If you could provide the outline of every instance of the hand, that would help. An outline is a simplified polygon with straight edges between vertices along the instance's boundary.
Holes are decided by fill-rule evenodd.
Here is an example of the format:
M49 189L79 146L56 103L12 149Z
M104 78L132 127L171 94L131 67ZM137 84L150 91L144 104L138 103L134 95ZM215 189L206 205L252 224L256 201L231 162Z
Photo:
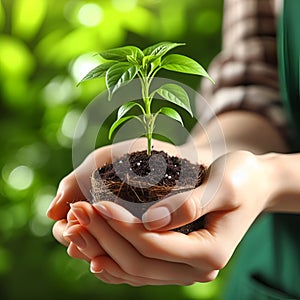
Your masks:
M269 156L255 156L248 152L237 152L222 157L211 165L209 179L202 185L191 193L184 193L164 200L153 206L144 216L143 220L146 227L151 230L155 228L156 232L146 230L142 223L127 211L113 203L103 202L96 205L91 209L84 206L79 207L82 213L76 213L79 203L74 205L74 214L82 226L80 233L86 240L85 247L79 250L91 260L91 267L94 272L102 272L96 276L108 283L126 283L134 285L157 284L176 284L185 285L198 281L202 282L214 279L218 273L227 263L238 244L250 226L261 212L269 205L269 187L263 179L268 178L268 182L273 182ZM177 227L192 221L205 214L205 228L186 235L167 230ZM205 191L209 188L216 188L213 198L207 199L213 195ZM71 250L69 255L77 256ZM103 256L102 247L106 254Z
M109 163L116 156L120 156L125 153L141 150L146 148L147 143L146 139L139 139L119 143L112 146L103 147L96 150L88 156L80 166L67 176L60 182L56 196L52 202L47 212L48 217L57 221L53 228L53 235L58 241L64 245L68 245L69 241L64 238L63 233L67 225L67 215L70 208L70 204L79 201L84 201L89 197L90 185L90 176L95 169L102 166L106 163ZM153 145L156 150L164 150L170 154L187 157L190 155L189 151L193 152L193 147L176 147L170 144L154 140ZM209 157L208 151L204 151Z
M114 284L126 283L134 286L151 285L189 285L195 282L204 282L212 280L217 276L219 267L217 257L206 258L208 249L204 240L197 245L197 234L186 235L172 231L161 233L149 232L138 219L125 209L118 205L111 202L103 202L93 205L83 202L79 202L72 205L71 212L82 226L71 225L64 233L78 249L68 249L68 254L78 259L78 250L91 260L91 270L98 278L107 283Z
M205 182L198 188L191 192L182 193L159 202L149 208L143 217L143 221L146 227L150 230L168 230L193 221L203 215L209 214L206 218L206 226L215 224L217 216L230 216L229 222L234 223L236 214L239 217L243 213L248 216L243 223L248 219L250 224L247 224L246 228L253 222L256 217L269 203L270 190L275 189L276 181L272 182L274 175L269 162L269 155L257 156L249 152L243 151L237 151L230 154L225 155L216 160L209 168Z

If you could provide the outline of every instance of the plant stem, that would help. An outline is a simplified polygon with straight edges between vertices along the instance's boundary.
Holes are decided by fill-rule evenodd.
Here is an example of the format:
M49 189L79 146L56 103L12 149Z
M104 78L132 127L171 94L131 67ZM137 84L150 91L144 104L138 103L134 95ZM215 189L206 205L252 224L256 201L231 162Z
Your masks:
M147 153L149 157L151 154L152 143L153 125L153 120L151 110L151 100L149 94L149 84L147 76L142 76L141 80L142 86L142 94L143 100L145 107L145 124L147 143Z
M142 87L142 96L145 107L145 112L144 117L145 123L145 127L147 142L147 153L149 157L151 154L152 144L152 140L154 127L154 123L156 118L152 115L151 108L152 97L149 95L149 91L150 85L156 73L159 71L160 67L155 67L157 68L151 69L148 74L147 69L148 68L146 68L139 73L139 75Z
M151 102L149 98L148 92L148 88L147 90L147 94L145 95L146 97L144 98L146 114L146 135L148 142L147 153L150 157L152 145L152 137L153 129L151 107Z

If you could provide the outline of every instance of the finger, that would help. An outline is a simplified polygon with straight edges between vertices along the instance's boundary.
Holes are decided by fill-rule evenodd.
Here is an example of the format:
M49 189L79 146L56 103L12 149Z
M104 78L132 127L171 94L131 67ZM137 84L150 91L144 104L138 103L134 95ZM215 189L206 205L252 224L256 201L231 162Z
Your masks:
M63 245L68 246L70 242L64 238L63 234L67 225L67 220L63 220L65 219L58 221L54 224L54 225L52 229L53 237L54 235L55 239Z
M88 199L90 196L90 178L93 171L111 160L111 152L110 147L103 147L96 150L86 157L82 164L78 166L75 170L61 180L58 189L57 194L50 205L47 212L47 216L52 219L57 220L64 218L65 219L70 207L68 204Z
M149 208L146 212L142 217L143 222L145 227L149 230L164 230L162 231L173 229L189 223L195 220L201 216L202 212L198 197L199 197L199 187L197 190L185 192L161 201Z
M217 237L209 232L212 228L199 230L188 235L171 231L167 232L152 232L146 231L143 227L138 224L130 222L130 213L117 205L107 202L103 203L106 208L106 214L103 214L112 228L123 236L127 240L145 257L177 263L181 263L186 265L190 265L194 270L195 275L194 280L198 282L206 282L215 279L218 274L219 270L223 268L228 261L232 254L232 248L225 248L229 245ZM124 219L124 224L119 220ZM98 209L98 205L94 206ZM107 217L110 215L115 217ZM211 227L214 225L210 224Z
M223 164L219 167L214 167L210 169L203 183L198 187L192 190L175 195L160 201L149 208L142 217L145 228L149 230L164 230L162 231L173 229L192 222L212 211L225 210L230 210L234 208L233 203L229 200L233 199L234 195L232 190L228 188L222 189L222 201L217 201L217 196L223 180L224 182L223 173Z
M100 280L104 272L106 273L106 281L110 277L109 282L114 284L125 283L135 286L154 285L189 285L195 282L182 281L182 282L171 280L164 280L166 281L152 279L150 278L146 278L139 276L133 276L123 271L110 257L106 256L100 256L94 258L91 262L91 272L95 273L95 274Z
M85 200L85 197L78 183L74 171L66 177L60 182L57 194L50 205L47 212L47 216L52 219L55 220L65 219L70 208L70 203L77 202L75 201Z
M70 242L69 247L68 245L67 251L68 255L72 257L72 258L86 260L84 261L90 262L90 258L84 255L73 242Z
M203 229L196 232L193 232L188 235L172 231L158 232L153 232L146 230L142 224L135 222L135 217L125 209L111 202L102 202L94 205L95 209L99 211L116 233L117 232L138 250L145 257L179 263L188 264L192 267L196 266L204 272L210 271L215 268L208 256L213 256L211 249L215 249L216 244L215 237L207 229Z
M133 265L138 265L145 264L141 258L153 258L152 266L162 274L164 272L159 270L168 266L168 262L174 262L171 269L174 275L177 264L189 265L192 269L186 268L184 272L196 277L198 281L205 282L211 280L211 272L222 269L225 255L215 255L211 249L222 249L223 245L217 245L215 236L205 229L194 232L187 235L171 231L158 233L145 230L144 226L128 211L122 207L111 202L103 202L93 205L81 202L76 203L71 208L81 206L82 212L87 214L89 219L87 223L87 216L79 219L85 224L92 235L98 240L99 244L103 243L104 250L114 259L113 255L116 255L116 263L120 262L120 267L129 268ZM108 225L95 213L93 207L106 219L111 227L114 231L105 232L104 227ZM136 257L124 246L127 240L127 247L134 245L134 249L141 257ZM113 237L116 232L120 234L125 241ZM128 250L119 254L119 249ZM113 238L108 242L106 241L109 237ZM128 262L128 266L124 266L124 262ZM106 244L111 250L105 249ZM157 267L155 267L154 261L156 261ZM136 271L139 275L143 274ZM187 281L190 278L186 277Z
M103 282L109 284L130 284L127 282L123 279L115 277L110 274L104 270L100 273L94 274L95 276Z
M102 281L108 284L115 284L113 285L120 284L127 284L136 287L141 286L141 284L139 284L134 281L128 279L124 279L122 278L116 277L112 275L108 272L105 270L104 270L100 273L95 274L96 277Z
M145 257L135 249L136 248L117 232L111 228L95 209L88 214L90 221L86 227L91 234L95 237L98 242L103 248L107 254L109 256L117 263L124 272L134 276L138 275L142 277L159 280L172 279L180 281L195 281L199 276L198 270L196 270L191 266L175 262L164 261L160 259L154 259ZM133 223L121 222L118 220L113 220L121 226L123 225L130 224L134 227L129 228L134 232L138 226L137 234L148 234L141 223L136 223L136 218L128 212L129 216L131 216ZM120 207L120 208L127 212L126 210Z
M219 254L216 258L220 266L225 266L235 250L238 245L244 236L259 214L260 212L258 208L254 208L252 209L248 207L244 208L235 209L231 211L222 212L222 211L209 214L208 213L206 222L207 226L207 230L214 236L215 242L215 246L219 248Z
M171 231L167 232L145 232L134 224L127 223L123 224L119 221L120 217L108 219L110 226L132 244L134 244L137 250L146 257L151 257L164 260L184 263L198 269L200 276L197 281L208 280L214 271L223 269L228 262L237 246L255 218L252 218L252 212L248 209L240 210L236 209L231 211L217 211L207 215L206 228L192 232L187 235ZM116 215L116 210L112 213Z
M76 225L80 224L75 215L73 214L72 210L69 210L69 211L67 215L67 224L65 228L65 231L69 230L67 229L69 228L75 225Z
M78 250L86 257L90 259L95 258L93 257L104 255L106 254L102 247L101 246L97 241L82 225L78 224L70 227L64 232L64 237L71 241L72 243L76 245ZM74 255L71 251L70 256ZM75 251L75 255L77 254Z

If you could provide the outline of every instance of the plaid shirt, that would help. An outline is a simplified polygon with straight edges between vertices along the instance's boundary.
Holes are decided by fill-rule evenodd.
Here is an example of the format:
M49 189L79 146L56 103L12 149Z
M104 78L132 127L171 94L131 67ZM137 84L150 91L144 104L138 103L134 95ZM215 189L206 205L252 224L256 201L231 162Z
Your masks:
M209 103L214 113L217 114L232 110L244 110L256 112L262 115L267 119L282 132L286 132L286 118L284 114L280 97L277 64L277 46L276 35L277 17L281 7L281 1L273 0L224 0L223 31L223 40L222 51L212 62L208 71L217 84L213 85L206 79L202 79L201 94ZM213 116L211 111L198 107L202 122L208 122Z

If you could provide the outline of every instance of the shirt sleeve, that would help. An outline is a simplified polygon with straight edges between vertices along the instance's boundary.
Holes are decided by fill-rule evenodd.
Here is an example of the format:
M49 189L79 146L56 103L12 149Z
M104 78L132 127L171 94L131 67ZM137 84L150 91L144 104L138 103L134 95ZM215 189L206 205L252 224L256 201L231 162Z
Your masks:
M202 97L209 103L210 109L206 109L200 104L197 108L198 112L203 123L209 122L214 116L227 111L236 110L243 110L252 111L261 114L266 118L283 133L286 131L286 120L280 97L277 64L277 53L276 30L277 16L275 8L275 1L269 0L224 0L223 31L222 49L219 55L213 60L208 69L208 72L215 82L215 85L206 79L202 80L200 92ZM196 103L203 103L201 100Z

